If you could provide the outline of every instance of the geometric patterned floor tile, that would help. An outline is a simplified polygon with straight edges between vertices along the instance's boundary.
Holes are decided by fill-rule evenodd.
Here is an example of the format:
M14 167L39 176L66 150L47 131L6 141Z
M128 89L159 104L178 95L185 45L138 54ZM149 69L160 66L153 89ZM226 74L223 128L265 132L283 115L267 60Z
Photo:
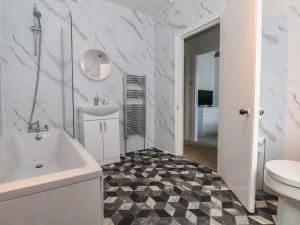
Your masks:
M151 149L128 153L122 155L120 163L103 166L104 174L104 207L105 225L199 225L268 225L275 224L274 218L276 218L277 204L277 198L273 196L263 193L257 193L256 202L256 210L255 214L249 214L217 174L210 169L193 162L184 159L155 149Z

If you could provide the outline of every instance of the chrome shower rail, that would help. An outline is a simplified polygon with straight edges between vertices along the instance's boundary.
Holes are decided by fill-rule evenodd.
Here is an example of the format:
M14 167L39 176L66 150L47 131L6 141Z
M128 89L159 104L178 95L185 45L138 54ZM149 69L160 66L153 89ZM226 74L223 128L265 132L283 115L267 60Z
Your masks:
M34 19L34 24L31 28L31 29L34 33L34 55L37 56L37 67L36 78L34 94L32 106L31 111L29 118L27 131L30 132L34 131L37 132L39 128L38 126L39 122L40 121L33 122L34 114L37 102L37 98L39 87L40 76L41 66L41 58L42 38L42 34L41 17L42 15L40 11L39 12L35 3L34 5L33 13Z
M124 78L124 124L125 146L125 152L127 152L127 141L130 136L138 135L144 138L144 150L146 147L146 76L142 76L132 75L127 74Z

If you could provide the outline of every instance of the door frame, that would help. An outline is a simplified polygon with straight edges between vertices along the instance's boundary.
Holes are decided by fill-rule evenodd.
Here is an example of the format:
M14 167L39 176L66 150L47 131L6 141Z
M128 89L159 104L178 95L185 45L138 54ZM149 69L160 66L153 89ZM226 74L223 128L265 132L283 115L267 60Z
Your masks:
M184 30L175 34L175 156L182 156L184 152L184 40L189 37L208 29L216 25L220 24L221 17L226 8L221 10L214 13L208 17L199 21L199 22L188 27Z

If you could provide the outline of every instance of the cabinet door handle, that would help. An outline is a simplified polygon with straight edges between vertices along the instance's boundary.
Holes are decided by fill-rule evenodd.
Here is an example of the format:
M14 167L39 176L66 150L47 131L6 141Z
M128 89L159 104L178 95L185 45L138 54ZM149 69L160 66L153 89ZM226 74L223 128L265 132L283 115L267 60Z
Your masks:
M102 122L100 122L100 130L102 133Z
M106 133L106 120L104 123L104 129Z

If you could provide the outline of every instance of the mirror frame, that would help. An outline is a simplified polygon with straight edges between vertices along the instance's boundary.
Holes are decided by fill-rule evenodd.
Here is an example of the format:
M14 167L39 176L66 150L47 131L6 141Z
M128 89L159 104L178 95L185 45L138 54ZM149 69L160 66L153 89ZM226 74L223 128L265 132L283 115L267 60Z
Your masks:
M111 58L107 53L107 52L99 48L90 48L86 50L81 54L79 62L79 66L82 72L86 77L87 78L94 81L102 81L107 79L111 75L113 66ZM95 79L89 76L89 74L85 71L84 70L82 64L84 61L84 57L86 53L87 52L91 50L97 50L101 52L106 55L109 61L111 66L110 70L108 74L105 78L101 79Z

